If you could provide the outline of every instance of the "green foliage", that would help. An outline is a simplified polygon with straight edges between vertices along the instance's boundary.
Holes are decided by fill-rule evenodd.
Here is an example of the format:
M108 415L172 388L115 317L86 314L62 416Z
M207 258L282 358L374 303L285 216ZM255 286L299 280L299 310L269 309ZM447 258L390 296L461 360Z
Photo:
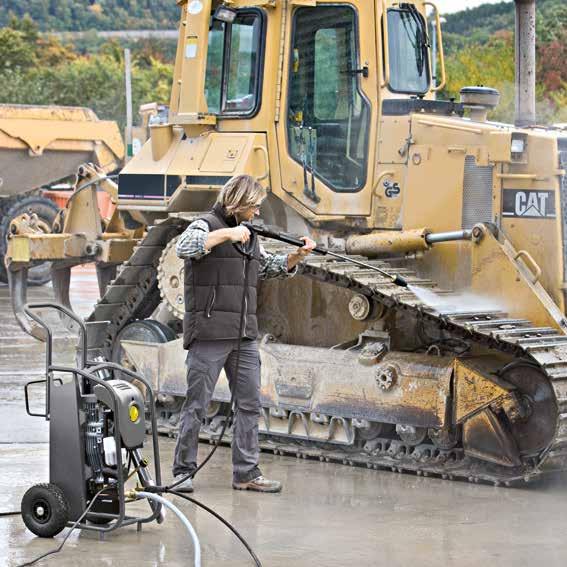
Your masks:
M485 5L446 16L446 22L443 27L448 82L443 94L458 99L460 87L467 85L483 85L497 88L501 94L500 104L490 115L491 119L512 122L514 117L514 6L513 2ZM538 0L536 7L537 68L536 109L539 123L562 122L566 120L567 82L567 6L563 0Z
M151 39L135 42L131 40L109 41L99 38L94 31L88 32L73 45L44 34L39 30L60 30L172 28L177 24L179 8L173 0L4 0L0 19L0 60L0 102L37 104L57 104L87 106L94 109L101 118L124 122L125 108L123 47L131 47L133 55L133 88L134 110L140 104L148 102L168 103L173 70L175 42ZM442 95L458 99L461 86L480 84L497 88L501 93L501 102L490 118L512 122L514 110L514 53L513 44L514 2L501 2L447 15L443 26L448 82ZM537 0L537 38L538 118L542 123L567 121L567 5L564 0ZM216 74L208 77L206 87L212 100L220 84L220 65ZM220 58L221 41L210 49L209 57Z
M39 35L35 26L30 26L28 21L12 20L12 27L0 28L0 80L3 86L0 92L0 103L51 104L89 107L93 109L100 118L117 120L123 127L125 118L125 90L123 49L117 42L106 42L95 55L81 55L52 37ZM149 102L169 103L173 66L157 57L145 45L143 50L134 51L132 61L132 89L134 110L141 104Z
M3 0L0 15L0 26L11 25L11 19L15 16L19 18L29 15L34 21L39 23L41 31L79 31L93 29L101 30L130 29L171 29L176 27L179 16L179 9L175 1L171 0L28 0Z
M26 40L25 36L22 32L9 28L2 28L0 31L0 69L19 69L31 67L36 64L36 60L33 46Z
M0 102L28 104L50 104L88 107L94 110L100 118L117 120L123 127L125 116L125 96L124 65L122 60L117 61L112 55L101 55L93 58L79 57L67 64L55 68L45 67L36 67L27 71L17 70L9 70L0 74L0 78L4 86L0 94ZM153 59L152 64L139 68L134 60L132 79L133 105L135 110L141 104L151 101L168 104L172 73L172 67Z
M16 31L21 32L25 40L31 43L35 42L39 36L39 28L27 13L23 18L19 19L14 15L11 15L9 19L8 27Z
M446 21L443 25L443 29L445 33L454 34L464 38L469 38L477 42L482 38L486 40L496 31L504 29L513 30L514 22L514 2L501 2L497 4L485 4L478 7L444 15Z
M537 13L536 28L536 35L539 44L555 41L565 41L565 35L567 31L567 5L563 2L549 2Z
M446 21L443 25L444 37L448 53L451 53L452 46L461 47L466 44L480 44L488 42L493 34L502 31L514 32L515 22L515 11L514 2L501 2L497 4L484 4L478 7L464 10L451 14L443 15ZM536 7L536 21L538 42L547 42L558 38L558 34L567 24L567 7L564 0L537 0Z
M463 86L472 85L481 85L497 88L501 94L500 103L491 116L491 119L509 121L513 119L514 109L514 48L512 36L497 37L482 45L477 45L473 48L467 47L458 51L446 60L447 85L444 91L444 97L452 97L459 101L459 91Z
M499 105L488 117L493 120L511 122L514 118L514 72L514 47L512 34L501 33L492 37L490 41L484 44L470 45L456 52L446 60L447 84L443 92L444 98L452 97L458 100L460 88L467 85L481 85L493 87L499 90L501 97ZM539 51L537 75L540 79L536 88L536 113L540 124L566 121L567 83L567 70L563 63L567 54L566 42L554 42L547 44L540 44Z

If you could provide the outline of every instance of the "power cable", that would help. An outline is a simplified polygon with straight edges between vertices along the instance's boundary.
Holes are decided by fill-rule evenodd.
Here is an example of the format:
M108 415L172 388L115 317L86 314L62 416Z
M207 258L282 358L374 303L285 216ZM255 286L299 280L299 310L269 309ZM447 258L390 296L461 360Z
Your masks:
M27 567L31 566L50 555L52 555L60 552L70 536L77 526L89 512L93 506L98 497L105 491L109 489L109 487L104 487L97 492L83 513L75 522L71 527L69 531L58 547L52 550L37 557L31 561L19 565L16 567Z

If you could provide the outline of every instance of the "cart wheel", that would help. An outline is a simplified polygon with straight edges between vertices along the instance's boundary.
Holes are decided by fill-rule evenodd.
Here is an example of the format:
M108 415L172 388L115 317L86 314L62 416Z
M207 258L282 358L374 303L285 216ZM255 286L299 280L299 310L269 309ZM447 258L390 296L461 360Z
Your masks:
M45 483L33 486L26 492L22 500L21 509L22 517L26 526L31 532L40 537L52 537L61 532L66 525L69 519L69 506L62 490L54 484Z

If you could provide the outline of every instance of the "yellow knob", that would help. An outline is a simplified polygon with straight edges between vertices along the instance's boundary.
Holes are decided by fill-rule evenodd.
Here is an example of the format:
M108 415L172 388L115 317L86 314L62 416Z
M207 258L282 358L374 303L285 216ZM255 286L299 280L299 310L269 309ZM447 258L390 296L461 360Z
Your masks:
M131 421L133 422L137 422L139 418L139 411L138 406L134 404L130 406L129 411L129 416Z

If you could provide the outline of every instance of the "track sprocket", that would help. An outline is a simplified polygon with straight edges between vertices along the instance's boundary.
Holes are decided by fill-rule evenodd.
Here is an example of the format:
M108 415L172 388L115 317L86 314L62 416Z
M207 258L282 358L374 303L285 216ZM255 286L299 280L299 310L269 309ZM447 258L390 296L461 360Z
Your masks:
M161 297L165 302L169 311L179 319L183 319L185 310L184 293L184 262L176 255L176 245L179 239L179 235L168 242L161 255L158 266L158 274L157 279Z

